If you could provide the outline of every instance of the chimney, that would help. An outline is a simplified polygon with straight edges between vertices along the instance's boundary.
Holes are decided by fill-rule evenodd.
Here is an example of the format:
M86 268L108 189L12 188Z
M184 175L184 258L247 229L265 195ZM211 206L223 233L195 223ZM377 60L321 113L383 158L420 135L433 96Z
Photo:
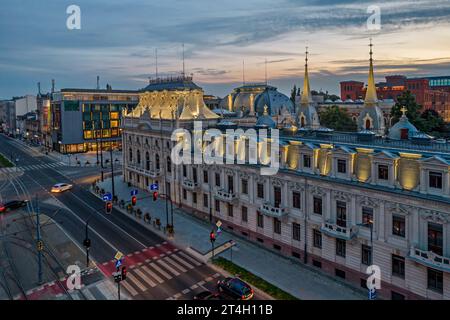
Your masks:
M51 93L54 93L55 91L55 79L52 79L52 86Z

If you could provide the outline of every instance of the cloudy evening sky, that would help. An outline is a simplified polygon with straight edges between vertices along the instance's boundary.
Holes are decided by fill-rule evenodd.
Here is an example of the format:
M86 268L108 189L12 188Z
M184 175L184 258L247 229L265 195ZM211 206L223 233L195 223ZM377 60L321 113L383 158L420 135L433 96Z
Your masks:
M245 76L247 83L264 81L264 62L266 58L269 81L287 95L294 83L302 85L305 45L309 47L312 88L338 93L340 80L366 80L369 37L373 38L374 46L375 72L378 81L388 74L404 74L409 76L450 75L450 0L419 1L405 0L375 1L353 0L336 1L328 0L168 0L164 1L144 0L125 1L121 0L1 0L0 5L0 98L10 98L15 95L36 93L36 83L40 80L44 91L50 90L51 78L56 79L57 90L64 87L95 88L96 74L101 76L102 87L109 83L115 89L138 89L145 86L149 77L155 77L155 47L158 51L160 74L177 75L182 69L182 43L185 43L186 71L194 74L194 79L207 93L223 96L242 82L242 61L245 60ZM67 30L66 25L66 9L71 3L81 7L81 30ZM366 25L368 5L380 5L382 26L380 31L368 31Z

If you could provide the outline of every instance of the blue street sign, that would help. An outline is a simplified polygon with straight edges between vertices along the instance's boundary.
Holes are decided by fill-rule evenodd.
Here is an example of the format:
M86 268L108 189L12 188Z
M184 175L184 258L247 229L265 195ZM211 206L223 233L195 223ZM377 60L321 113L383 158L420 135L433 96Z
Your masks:
M136 189L135 189L131 191L131 196L134 196L138 194L138 190Z
M371 300L375 300L377 296L375 288L373 289L369 289L368 294L368 299Z
M106 193L104 194L102 199L104 200L102 201L111 201L112 199L112 194L108 192L109 193Z
M220 227L217 227L217 234L220 235L222 231Z
M115 267L118 268L122 265L122 260L117 260L115 264Z
M153 191L159 190L159 185L156 183L150 185L150 190Z

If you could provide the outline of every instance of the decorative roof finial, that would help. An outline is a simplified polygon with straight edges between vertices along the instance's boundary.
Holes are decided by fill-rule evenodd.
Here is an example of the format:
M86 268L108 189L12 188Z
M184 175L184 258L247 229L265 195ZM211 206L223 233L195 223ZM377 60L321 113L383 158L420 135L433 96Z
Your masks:
M305 106L311 103L312 103L312 99L310 89L309 79L308 68L308 54L309 54L308 50L308 46L306 46L305 57L305 69L304 80L303 91L301 95L301 101L300 99L301 104Z
M368 105L374 105L378 102L376 89L374 77L373 66L373 59L372 57L373 53L372 46L373 48L372 39L371 37L369 46L370 48L369 54L370 52L369 77L368 75L367 89L365 99L365 104Z
M402 113L402 117L406 117L406 113L408 110L404 105L400 110Z
M268 115L268 106L266 105L264 105L264 110L263 115Z

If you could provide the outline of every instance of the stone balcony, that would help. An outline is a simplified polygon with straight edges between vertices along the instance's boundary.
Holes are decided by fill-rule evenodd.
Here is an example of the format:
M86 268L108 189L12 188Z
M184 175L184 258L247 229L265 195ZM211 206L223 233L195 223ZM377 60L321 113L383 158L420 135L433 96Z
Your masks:
M409 258L416 262L429 267L445 272L450 272L450 258L443 256L437 254L431 251L422 250L415 247L410 248Z
M217 189L215 192L215 198L216 198L222 201L230 203L235 202L236 202L237 199L236 194L230 191L227 191L223 189Z
M149 172L148 175L152 178L156 178L160 176L161 174L161 170L159 169L154 169L147 171Z
M288 212L287 208L281 207L277 207L271 204L272 203L267 203L262 204L260 208L261 213L265 215L273 217L280 218L286 215Z
M197 189L198 185L199 184L190 179L185 178L182 182L182 186L186 189L193 191Z
M326 222L322 224L321 231L329 236L336 238L339 238L345 240L350 240L355 236L356 236L358 232L358 228L357 226L347 227L343 227L331 222Z

